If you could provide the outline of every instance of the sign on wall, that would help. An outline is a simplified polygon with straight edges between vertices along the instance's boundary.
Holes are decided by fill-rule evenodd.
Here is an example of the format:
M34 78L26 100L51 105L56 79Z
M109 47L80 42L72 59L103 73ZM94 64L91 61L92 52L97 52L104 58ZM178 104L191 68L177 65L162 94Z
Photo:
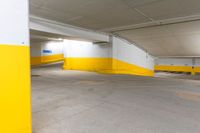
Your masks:
M43 53L52 53L52 50L43 50Z

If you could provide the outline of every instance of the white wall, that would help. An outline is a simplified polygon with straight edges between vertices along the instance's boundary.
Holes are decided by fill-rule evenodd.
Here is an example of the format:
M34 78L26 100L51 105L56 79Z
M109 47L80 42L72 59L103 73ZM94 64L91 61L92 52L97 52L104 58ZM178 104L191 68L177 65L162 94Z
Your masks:
M28 27L29 22L28 18L29 14L27 8L28 10L28 1L26 0L21 1L19 0L1 0L1 4L0 17L1 18L0 23L0 32L1 30L0 39L0 44L13 45L29 45L29 25Z
M124 40L116 37L113 37L113 58L126 62L132 64L142 67L152 70L154 70L154 58L146 52L141 49L137 47L133 44L131 44Z
M154 58L146 52L140 49L134 45L132 44L130 44L124 40L114 37L113 38L113 44L104 44L106 45L98 44L94 44L91 42L76 41L70 40L65 40L64 45L64 54L65 58L70 57L84 57L93 58L97 57L104 58L113 58L132 64L145 68L152 70L154 70Z
M31 57L45 56L59 54L63 54L63 48L64 42L58 41L51 41L47 42L35 43L31 44ZM52 52L50 53L44 53L43 50L49 50Z
M166 65L181 66L193 66L193 62L191 58L159 58L155 60L156 63L154 64L159 65Z
M79 41L69 40L65 40L64 43L64 54L65 58L70 57L86 57L90 58L94 57L93 58L97 57L102 58L110 58L111 56L111 45L107 44L104 45L100 44L94 44L91 42Z
M52 55L59 54L63 54L63 42L57 41L59 42L53 41L49 42L47 42L42 44L42 48L41 46L42 51L45 50L50 50L53 52L51 53L46 53L42 52L42 56Z
M195 66L200 66L200 58L196 58L195 61Z

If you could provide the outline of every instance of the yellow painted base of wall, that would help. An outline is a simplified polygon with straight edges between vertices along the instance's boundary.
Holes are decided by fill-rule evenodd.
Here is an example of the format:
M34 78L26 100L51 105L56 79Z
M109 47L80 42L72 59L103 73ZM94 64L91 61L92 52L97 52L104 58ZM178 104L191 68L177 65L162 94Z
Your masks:
M30 71L30 50L29 46L4 45L0 45L0 100L0 133L32 133L31 128L31 96Z
M112 66L112 59L110 58L65 58L64 63L64 69L69 70L75 70L92 71L109 70L111 70Z
M194 69L195 74L196 73L200 73L200 66L196 66Z
M154 76L154 71L149 69L145 68L132 64L122 61L115 59L113 59L113 72L117 74L130 74L134 75L147 76Z
M197 74L195 73L200 73L200 67L198 66L194 67L190 66L175 66L161 65L155 65L155 71L164 71L179 72L189 72L193 75Z
M31 65L38 65L45 64L49 63L56 62L64 60L64 55L62 54L58 54L54 55L47 56L37 57L31 57Z
M161 65L155 65L155 70L158 71L166 71L181 72L192 72L193 70L192 66L175 66Z
M128 74L146 76L154 76L154 71L144 68L131 64L125 62L110 58L65 58L64 62L64 69L67 70L79 70L90 71L94 71L99 73L114 74Z

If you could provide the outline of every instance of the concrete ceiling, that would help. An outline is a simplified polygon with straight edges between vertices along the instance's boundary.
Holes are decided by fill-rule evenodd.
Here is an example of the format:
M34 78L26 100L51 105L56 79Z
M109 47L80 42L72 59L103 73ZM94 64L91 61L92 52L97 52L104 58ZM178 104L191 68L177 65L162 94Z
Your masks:
M31 14L36 16L53 20L60 22L69 24L89 29L100 31L111 32L119 35L131 41L136 42L140 46L145 49L153 55L160 56L200 56L200 49L196 48L199 44L198 34L192 35L188 35L199 26L199 22L195 23L197 25L189 24L182 24L168 25L156 27L138 29L132 28L138 25L146 23L159 22L164 20L187 17L190 16L200 16L200 0L30 0L30 10ZM184 29L185 36L178 33L180 29ZM124 30L123 27L127 27Z
M174 24L144 28L137 29L133 30L129 30L118 32L119 35L124 36L129 40L131 40L144 49L148 49L148 51L152 54L156 56L200 56L200 21L193 21L191 22Z
M81 39L83 38L71 37L58 34L49 33L40 31L32 30L30 30L30 43L32 44L41 42L52 41L63 41L65 39L77 40L84 41L90 41L92 40Z
M31 30L30 33L30 43L32 44L40 42L51 41L58 41L60 40L61 42L61 39L68 39L70 38L62 35L55 34L44 32L33 30Z

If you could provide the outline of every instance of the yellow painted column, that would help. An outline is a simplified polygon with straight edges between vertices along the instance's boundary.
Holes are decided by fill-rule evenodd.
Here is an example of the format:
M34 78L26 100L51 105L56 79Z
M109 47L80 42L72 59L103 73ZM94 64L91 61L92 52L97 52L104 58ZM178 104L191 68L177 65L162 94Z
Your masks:
M191 75L195 76L197 74L193 71L192 70Z
M196 75L195 68L196 67L192 67L191 75L194 76Z
M29 36L29 31L28 22L29 24L28 15L28 0L5 0L1 2L0 15L1 22L0 20L0 33L1 31L0 38L0 133L32 133L31 114L31 94L30 71L30 59Z

